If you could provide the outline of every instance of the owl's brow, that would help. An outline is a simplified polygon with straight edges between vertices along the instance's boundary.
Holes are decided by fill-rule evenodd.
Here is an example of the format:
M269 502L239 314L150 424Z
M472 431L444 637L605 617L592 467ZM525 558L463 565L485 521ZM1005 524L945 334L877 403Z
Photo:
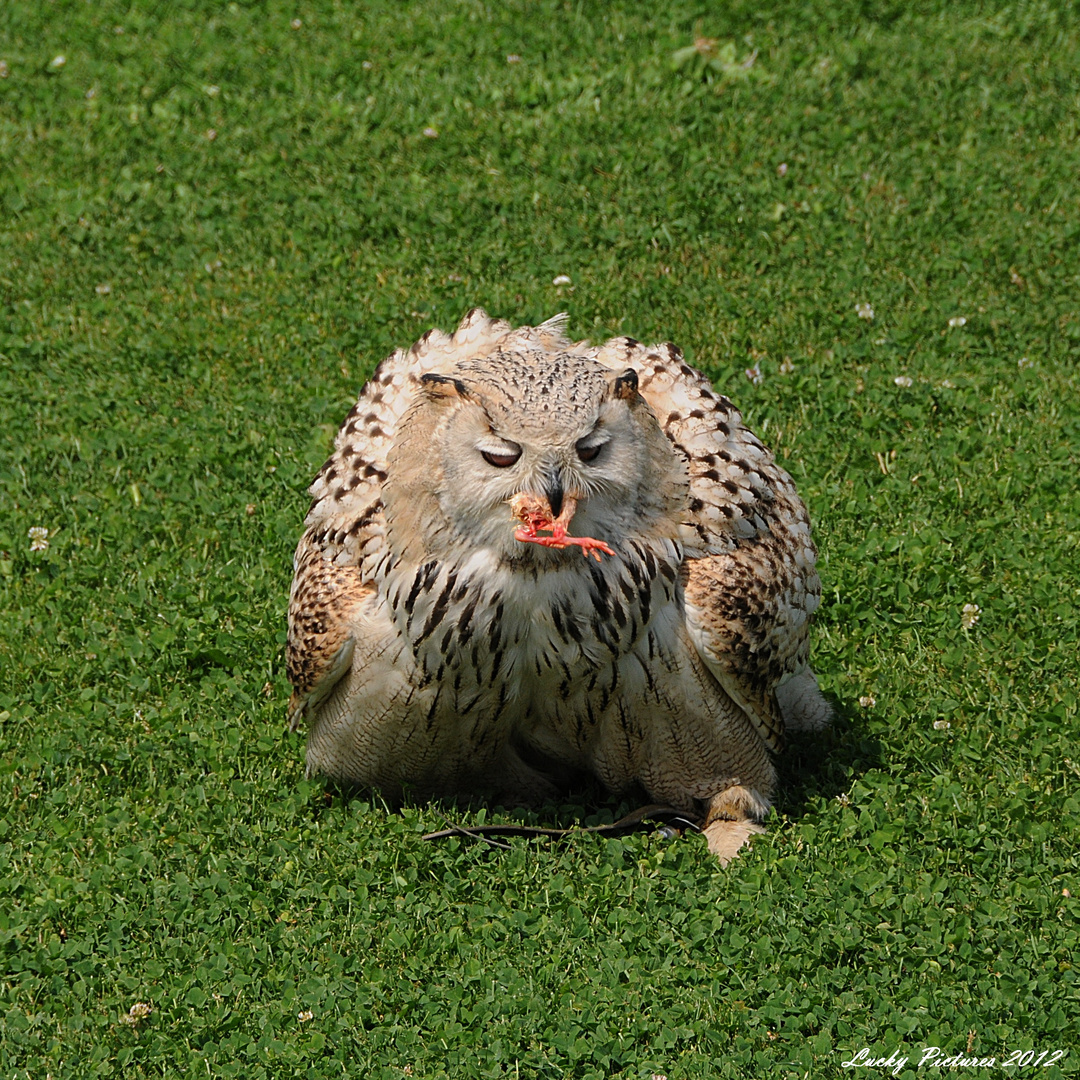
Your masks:
M514 440L491 431L487 434L483 435L477 440L476 445L483 447L491 445L498 445L512 447L518 450L522 449L522 444Z
M583 443L587 447L603 445L610 441L611 437L611 433L598 421L591 431L581 437L575 442L575 446L581 447Z

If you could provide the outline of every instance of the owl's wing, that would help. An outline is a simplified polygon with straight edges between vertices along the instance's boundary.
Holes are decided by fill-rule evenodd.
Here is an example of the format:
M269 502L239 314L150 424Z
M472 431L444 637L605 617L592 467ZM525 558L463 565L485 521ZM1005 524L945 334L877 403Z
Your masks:
M353 626L359 606L373 602L388 558L382 490L388 474L387 459L400 423L412 403L423 375L452 369L458 362L525 345L551 350L568 344L562 333L567 316L558 315L537 327L515 328L477 308L467 314L452 336L433 328L408 350L398 350L379 364L336 436L334 448L309 490L313 500L305 520L306 530L296 551L289 614L287 671L295 692L288 708L292 728L326 699L350 665L355 645Z
M689 497L680 526L687 556L684 585L688 630L704 662L730 697L743 709L764 741L775 752L783 747L784 721L775 692L784 681L807 671L809 618L821 600L808 514L792 480L755 435L743 425L741 415L728 399L714 391L705 376L686 364L679 349L669 344L648 347L626 337L589 351L612 370L632 366L638 373L640 390L678 454L686 461L690 478Z
M360 608L374 599L374 585L363 581L359 567L338 565L324 557L316 539L309 530L300 541L294 561L295 571L290 598L286 655L287 675L294 689L286 711L290 729L296 730L306 715L316 710L331 693L337 683L349 670L355 646L354 619Z

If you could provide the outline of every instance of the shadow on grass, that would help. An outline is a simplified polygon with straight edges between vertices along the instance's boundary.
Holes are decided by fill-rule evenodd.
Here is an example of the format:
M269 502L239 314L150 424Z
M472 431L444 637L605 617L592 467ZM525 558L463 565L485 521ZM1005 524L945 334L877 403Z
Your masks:
M833 699L834 716L830 725L825 731L789 733L785 752L777 758L778 788L775 803L777 811L791 818L802 817L811 810L815 802L834 798L848 791L855 778L881 765L882 751L880 740L866 734L861 711Z
M485 822L557 829L591 828L612 824L652 801L643 789L615 797L596 780L580 772L567 782L559 801L532 808L509 806L480 794L467 797L432 799L407 798L400 808L368 789L346 786L329 781L312 795L312 812L316 818L336 804L344 806L358 799L392 816L405 807L418 809L448 827L461 826L476 829L478 814ZM774 802L777 812L796 819L811 811L815 803L846 793L855 778L881 765L881 743L863 733L861 712L840 702L833 702L835 713L831 726L822 732L789 734L787 748L777 759L778 786Z
M379 793L363 787L350 786L327 780L324 787L311 797L312 814L317 817L330 807L362 802L388 815L398 814L407 809L419 810L434 821L443 821L449 826L460 825L473 829L480 814L488 823L498 822L556 829L567 829L610 824L650 801L643 791L620 797L613 796L597 781L587 777L577 777L562 790L560 801L533 807L512 806L480 793L467 796L432 798L407 797L400 806L386 801Z

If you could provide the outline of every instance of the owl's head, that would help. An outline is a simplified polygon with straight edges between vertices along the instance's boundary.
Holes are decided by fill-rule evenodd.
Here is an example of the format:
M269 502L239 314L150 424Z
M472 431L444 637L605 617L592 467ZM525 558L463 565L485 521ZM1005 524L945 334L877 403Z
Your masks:
M546 505L572 537L595 537L615 550L632 538L674 537L687 487L686 468L659 427L652 410L639 393L635 370L611 371L593 359L568 352L554 354L539 352L499 352L457 364L445 373L423 375L416 401L403 421L389 456L385 494L390 545L400 550L410 545L411 536L421 535L430 555L462 548L490 550L501 559L551 565L579 556L568 550L545 551L516 538L515 504Z

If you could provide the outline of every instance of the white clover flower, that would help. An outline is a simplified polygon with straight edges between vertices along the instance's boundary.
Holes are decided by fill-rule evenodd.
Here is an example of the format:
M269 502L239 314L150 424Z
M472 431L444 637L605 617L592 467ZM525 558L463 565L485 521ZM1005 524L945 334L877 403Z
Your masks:
M506 58L507 63L512 64L520 63L522 61L522 57L518 54L508 54Z
M213 141L217 139L218 134L217 130L210 128L205 133L205 138L209 141Z
M859 318L871 321L875 318L874 310L870 304L865 302L857 305L856 308L856 313Z
M30 528L28 532L28 537L31 541L30 551L42 551L48 548L48 543L49 531L46 527L36 526Z
M789 375L795 370L795 366L790 356L785 356L778 368L780 374Z
M567 275L561 274L552 279L552 283L554 286L571 285L571 278Z
M374 66L373 62L369 60L362 61L362 65L363 70L371 70Z
M304 1010L299 1012L297 1018L302 1023L310 1022L313 1018L313 1012L310 1010Z
M204 92L211 97L217 97L220 93L220 87L216 85L208 85L204 87Z
M438 138L438 132L436 128L428 126L424 128L422 133L425 137L430 138Z
M111 284L104 282L95 286L95 292L99 295L105 296L111 293Z
M4 61L0 60L0 78L8 78L10 73L7 63Z
M968 630L972 629L979 619L981 612L980 608L977 604L970 603L963 605L961 616L961 625L963 629Z
M1028 357L1024 356L1017 361L1019 370L1025 370L1033 367L1033 362Z
M65 66L67 61L65 56L61 54L54 57L50 62L48 66L50 70L60 70Z
M902 376L896 376L893 380L896 386L904 388L910 388L913 384L913 380L908 376L900 375Z
M873 708L876 704L876 699L872 694L859 697L859 705L863 708Z
M961 327L965 325L967 321L966 317L962 316L953 316L948 321L948 325L950 328Z
M136 1002L131 1007L127 1013L121 1017L121 1022L125 1024L134 1025L149 1016L153 1010L150 1004L143 1002Z
M745 369L744 373L753 385L761 385L764 380L764 375L760 367L760 362L756 362L752 367Z
M836 801L843 806L849 806L851 801L849 795L846 793L842 793L834 797Z
M955 384L948 379L944 379L940 384L940 387L946 389L955 389Z
M788 170L788 166L786 162L781 162L777 167L776 171L778 176L782 177L785 176Z
M290 25L293 30L299 30L302 26L302 20L298 18L291 19Z

